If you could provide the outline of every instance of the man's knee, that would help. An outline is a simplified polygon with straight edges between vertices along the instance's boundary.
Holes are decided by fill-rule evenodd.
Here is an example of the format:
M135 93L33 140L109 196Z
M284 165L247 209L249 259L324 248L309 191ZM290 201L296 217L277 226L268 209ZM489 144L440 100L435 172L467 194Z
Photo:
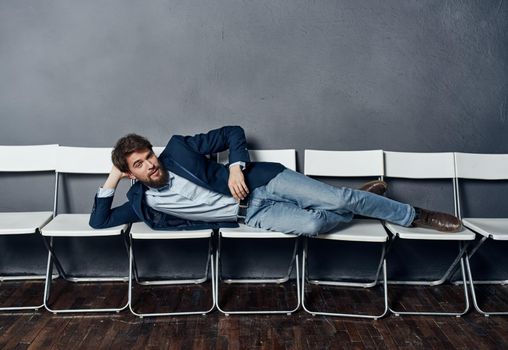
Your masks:
M326 232L330 229L328 221L326 219L325 215L319 212L316 212L315 215L304 223L300 227L301 234L307 236L313 237Z

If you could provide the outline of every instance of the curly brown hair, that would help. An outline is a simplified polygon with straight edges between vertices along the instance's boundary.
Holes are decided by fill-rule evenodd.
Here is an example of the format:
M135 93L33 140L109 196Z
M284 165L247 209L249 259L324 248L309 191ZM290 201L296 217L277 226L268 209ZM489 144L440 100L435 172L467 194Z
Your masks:
M112 152L112 162L120 171L125 172L129 171L129 167L126 158L132 153L136 151L147 150L152 150L152 144L145 137L132 133L127 135L126 135L118 140Z

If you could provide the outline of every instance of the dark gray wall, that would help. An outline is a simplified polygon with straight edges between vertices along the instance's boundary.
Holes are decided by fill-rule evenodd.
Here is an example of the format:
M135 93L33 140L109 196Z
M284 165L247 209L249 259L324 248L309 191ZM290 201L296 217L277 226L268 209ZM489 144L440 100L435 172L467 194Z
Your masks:
M382 148L390 150L508 152L506 140L508 109L508 5L500 1L278 1L73 1L1 1L0 6L0 99L2 123L1 139L3 144L58 142L65 145L105 146L127 131L135 130L152 138L156 144L164 144L170 133L191 133L230 123L239 123L245 126L250 137L263 147L354 149Z
M215 1L33 1L0 1L0 144L26 144L55 143L78 146L110 146L121 135L133 131L146 135L157 145L164 145L171 133L191 134L226 124L241 124L246 128L251 148L296 148L299 153L299 170L303 169L304 148L351 150L372 149L411 151L453 151L507 153L508 85L508 3L501 1L340 1L280 0L258 1L219 0ZM33 201L15 200L17 191L10 178L2 178L0 210L41 208L41 198L47 195L43 184L36 187ZM392 195L397 198L447 209L442 195L422 197L422 188L402 182L393 186ZM92 191L103 181L99 179L70 199L72 211L89 211ZM480 193L476 200L484 211L507 215L504 196L493 199Z

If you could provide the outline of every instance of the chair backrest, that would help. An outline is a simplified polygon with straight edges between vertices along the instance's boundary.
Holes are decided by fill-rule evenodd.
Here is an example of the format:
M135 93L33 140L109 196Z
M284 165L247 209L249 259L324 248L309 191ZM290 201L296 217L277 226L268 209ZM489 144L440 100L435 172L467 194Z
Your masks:
M106 174L110 172L112 166L111 155L112 148L73 147L68 147L60 146L58 149L58 156L56 170L59 173L95 174Z
M385 176L389 177L415 179L452 179L455 177L454 156L453 152L432 153L392 152L384 151L385 167Z
M25 172L48 171L54 171L56 167L56 164L58 145L54 144L49 145L38 145L16 146L0 146L0 172Z
M249 150L249 154L252 161L267 162L275 162L283 164L287 168L296 171L296 149L281 149L279 150ZM217 159L219 163L226 164L228 161L228 151L217 153Z
M375 176L379 177L383 176L383 150L351 151L334 151L312 150L305 150L305 164L304 171L305 175L314 176L353 177L366 177Z
M461 153L455 153L456 171L457 178L487 180L508 180L508 154L483 154Z
M153 147L153 151L157 157L160 156L160 155L163 151L165 148L166 147Z
M430 153L394 152L384 151L385 167L385 176L395 178L418 179L447 179L452 181L453 185L453 203L455 215L459 215L458 200L458 195L456 189L454 152Z

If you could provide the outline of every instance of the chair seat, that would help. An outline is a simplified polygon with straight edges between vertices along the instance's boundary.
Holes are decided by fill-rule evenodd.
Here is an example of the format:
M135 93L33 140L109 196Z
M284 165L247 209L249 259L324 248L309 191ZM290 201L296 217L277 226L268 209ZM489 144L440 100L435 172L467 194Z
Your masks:
M244 224L240 224L240 226L235 228L221 228L220 231L222 237L227 238L243 238L247 239L252 238L294 238L298 236L291 234L286 234L281 232L269 231L263 229L255 228L250 227Z
M148 226L143 222L136 222L138 223L133 223L130 232L131 237L134 239L186 239L207 238L211 237L213 232L211 229L197 230L172 231L164 230L154 230Z
M0 235L19 234L31 234L35 233L36 229L39 229L46 225L52 218L52 212L43 212L12 212L0 213Z
M463 224L467 227L485 236L490 237L495 240L508 240L508 218L463 218Z
M470 240L474 240L475 236L475 233L466 228L463 227L461 231L453 233L441 232L436 230L418 227L405 227L390 223L385 223L386 227L395 235L402 239L425 240L461 240L465 241Z
M42 236L82 237L87 237L110 236L120 235L126 229L127 225L123 225L102 229L93 229L89 224L90 214L59 214L47 225L41 230Z
M362 219L352 220L351 222L340 226L338 229L326 234L320 234L315 238L322 239L364 242L387 242L388 236L381 222L376 220Z

